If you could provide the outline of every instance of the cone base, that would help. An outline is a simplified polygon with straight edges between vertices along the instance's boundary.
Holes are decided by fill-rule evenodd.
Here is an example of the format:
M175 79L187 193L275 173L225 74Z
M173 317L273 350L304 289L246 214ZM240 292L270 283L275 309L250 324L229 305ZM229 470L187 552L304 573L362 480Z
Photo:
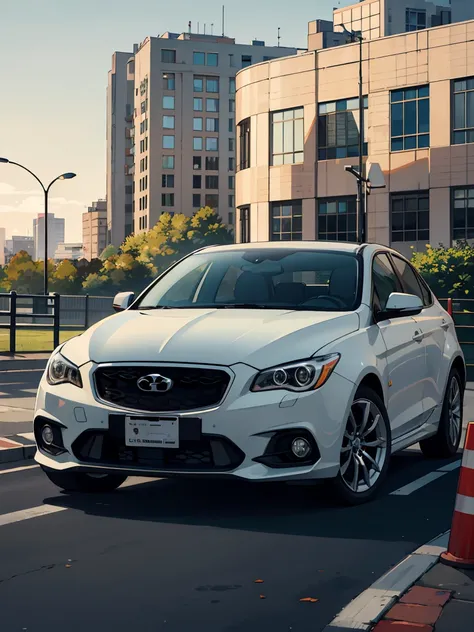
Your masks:
M474 559L467 559L459 558L447 552L440 555L440 562L446 565L451 566L457 568L470 569L474 569Z

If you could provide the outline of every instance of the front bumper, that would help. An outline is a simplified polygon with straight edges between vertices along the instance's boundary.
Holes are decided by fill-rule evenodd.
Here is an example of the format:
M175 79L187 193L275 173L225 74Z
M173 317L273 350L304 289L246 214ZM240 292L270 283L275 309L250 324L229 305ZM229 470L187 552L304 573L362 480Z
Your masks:
M125 446L124 427L126 414L138 415L137 411L124 411L98 400L92 386L92 375L97 366L91 363L81 367L83 389L67 384L50 386L43 377L37 395L35 415L35 431L38 447L35 459L43 467L56 470L71 470L96 471L142 476L184 476L235 477L255 481L329 478L337 475L343 434L355 388L354 384L335 373L319 391L300 394L283 391L251 393L249 387L256 374L254 369L245 365L231 366L234 377L223 402L213 409L179 413L180 433L180 447L176 449L148 448L130 448ZM311 454L304 462L293 461L283 454L294 436L305 436L313 446ZM41 426L50 422L58 436L58 448L52 451L41 444Z

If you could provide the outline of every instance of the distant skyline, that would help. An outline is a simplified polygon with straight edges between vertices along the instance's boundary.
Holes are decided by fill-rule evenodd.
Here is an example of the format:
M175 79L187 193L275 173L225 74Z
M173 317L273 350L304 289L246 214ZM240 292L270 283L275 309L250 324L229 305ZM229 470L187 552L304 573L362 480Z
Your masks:
M157 36L166 31L184 32L191 20L194 33L206 23L206 32L221 33L222 0L207 0L199 6L189 0L177 0L169 5L164 16L161 4L155 0L143 0L135 7L127 0L83 0L79 3L50 0L42 4L34 0L3 0L0 27L0 53L4 62L1 74L2 84L7 90L6 107L0 128L0 155L23 164L47 183L66 170L77 173L75 180L56 182L50 193L50 211L66 220L66 242L77 242L82 236L82 215L94 199L105 198L105 126L107 76L113 51L129 51L148 36ZM354 4L349 0L303 0L291 6L281 1L255 3L251 0L242 0L236 5L226 4L225 33L241 44L259 38L269 44L277 44L277 30L280 26L281 46L306 47L307 22L318 18L331 19L333 7ZM17 167L0 163L0 226L5 227L7 236L33 234L33 219L44 210L41 188L30 175Z

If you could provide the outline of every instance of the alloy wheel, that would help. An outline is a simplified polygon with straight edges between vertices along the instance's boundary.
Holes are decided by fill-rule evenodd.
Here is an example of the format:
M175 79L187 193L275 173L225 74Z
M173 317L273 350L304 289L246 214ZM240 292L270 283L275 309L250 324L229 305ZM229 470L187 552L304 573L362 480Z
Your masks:
M352 404L341 450L341 462L340 475L345 485L354 493L365 493L373 487L381 474L387 457L387 432L384 418L378 407L371 401L367 399L357 399Z
M453 376L449 387L448 398L448 420L449 424L448 428L449 438L453 446L456 446L460 435L462 422L461 408L462 404L461 399L461 390L457 379Z

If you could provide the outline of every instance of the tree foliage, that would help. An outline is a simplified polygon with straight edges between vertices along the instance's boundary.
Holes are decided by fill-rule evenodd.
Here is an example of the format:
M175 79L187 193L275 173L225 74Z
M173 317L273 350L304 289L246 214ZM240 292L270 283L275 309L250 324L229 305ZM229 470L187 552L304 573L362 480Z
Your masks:
M440 298L452 297L457 298L474 297L474 247L465 242L460 242L450 248L426 246L426 251L413 253L412 262L428 283L435 294Z

